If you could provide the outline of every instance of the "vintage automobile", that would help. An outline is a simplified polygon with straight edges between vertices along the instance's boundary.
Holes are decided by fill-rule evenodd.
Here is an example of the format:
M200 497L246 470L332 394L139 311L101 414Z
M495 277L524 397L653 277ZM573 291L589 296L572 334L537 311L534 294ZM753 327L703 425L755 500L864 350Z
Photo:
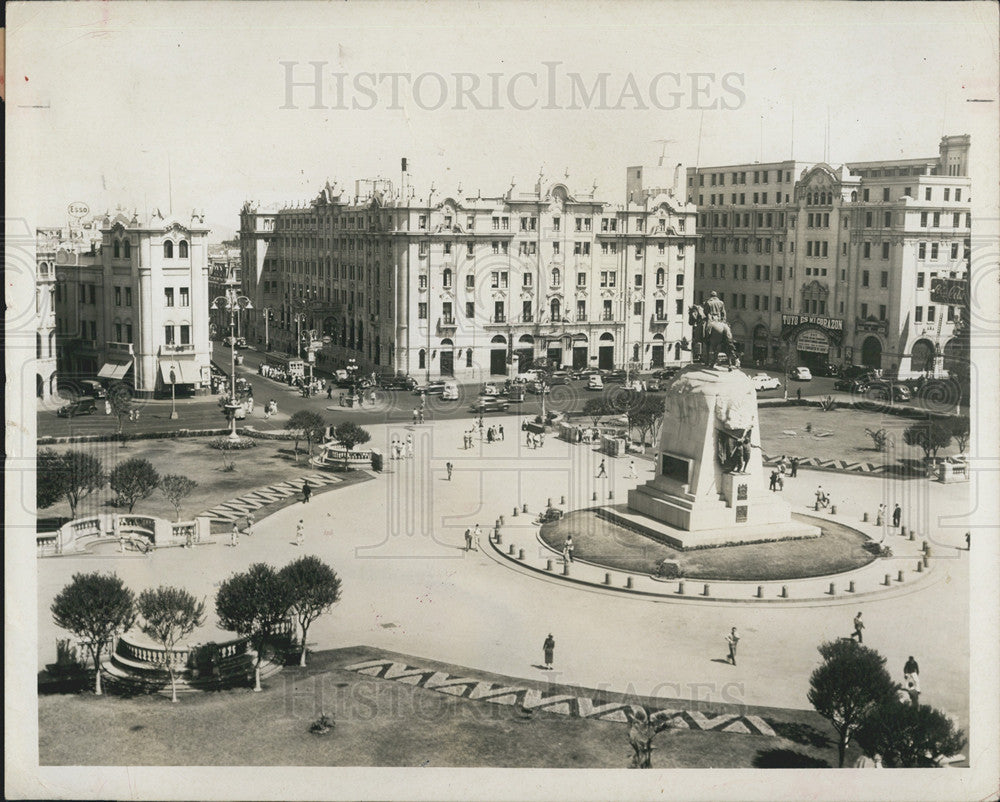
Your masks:
M81 398L71 403L63 406L58 409L57 414L60 417L73 417L95 413L97 409L95 400L92 398Z
M809 367L800 366L792 369L789 374L790 378L797 381L809 381L813 378Z
M485 396L480 396L470 407L470 411L475 413L504 412L508 410L508 402L500 398Z
M595 390L599 391L604 389L604 383L603 378L599 375L591 375L588 379L586 390Z
M782 385L781 381L777 378L764 373L758 373L751 377L754 387L757 392L780 388Z

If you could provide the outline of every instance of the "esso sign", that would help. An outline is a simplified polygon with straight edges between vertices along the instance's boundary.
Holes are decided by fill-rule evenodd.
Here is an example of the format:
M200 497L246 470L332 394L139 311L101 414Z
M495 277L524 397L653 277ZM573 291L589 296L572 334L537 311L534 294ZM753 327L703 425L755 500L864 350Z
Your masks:
M75 202L68 205L68 214L73 217L82 217L88 214L90 210L88 204L81 202Z

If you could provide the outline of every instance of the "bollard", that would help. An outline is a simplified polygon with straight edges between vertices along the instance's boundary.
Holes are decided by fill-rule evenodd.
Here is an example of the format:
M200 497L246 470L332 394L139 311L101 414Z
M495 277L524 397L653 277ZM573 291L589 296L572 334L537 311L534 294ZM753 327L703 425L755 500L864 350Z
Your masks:
M682 580L678 584L678 589L677 593L680 595L684 595L685 593L685 584Z
M525 553L523 549L520 549L518 553L518 559L523 561L525 558Z
M710 594L710 585L706 583L704 586L703 592L703 596L708 597Z
M835 585L832 581L829 585L829 595L831 595L832 596L836 594Z
M855 591L855 584L854 580L849 582L848 592L850 593L854 593Z
M515 545L510 543L509 548L509 555L513 556L515 553Z
M615 499L614 498L614 491L609 491L608 499L611 500Z
M596 491L594 491L592 495L592 499L593 501L597 501L598 500L598 496Z
M925 553L928 551L928 543L926 540L922 541L921 551Z
M633 579L630 575L629 577L627 577L625 586L628 590L633 588Z
M908 533L908 540L911 541L915 541L915 533L913 529L910 529Z
M528 507L527 503L523 504L522 511L523 513L527 513L529 512Z
M566 503L566 499L565 495L562 495L560 498L560 503L561 505L565 505Z
M513 509L513 517L517 517L519 513L518 512L518 508L515 506Z
M609 573L605 573L605 575L604 584L610 586L612 583L611 574Z
M500 526L503 526L505 522L505 519L503 515L500 515L499 518L499 522Z
M837 509L836 505L831 505L830 512L831 515L836 515L837 513Z
M869 522L869 515L867 512L863 513L862 522L867 523Z
M780 597L783 598L788 598L788 590L786 585L783 585L781 590Z
M907 529L904 525L900 531L900 535L905 537L907 534Z
M899 582L903 582L904 580L904 574L902 570L898 570L897 581Z
M553 563L552 559L548 559L546 562L546 571L552 571L553 569Z
M763 586L757 586L756 598L763 598Z
M917 569L916 569L918 573L923 571L925 565L925 561L918 561L917 565Z
M564 561L563 566L563 572L562 572L564 576L569 576L570 574L570 568L569 563L568 561Z
M500 532L496 532L496 544L501 546L502 542L502 536Z
M890 575L885 573L884 578L884 585L889 586L891 581L890 580Z
M814 511L816 511L818 512L820 508L819 503L817 500L814 505Z

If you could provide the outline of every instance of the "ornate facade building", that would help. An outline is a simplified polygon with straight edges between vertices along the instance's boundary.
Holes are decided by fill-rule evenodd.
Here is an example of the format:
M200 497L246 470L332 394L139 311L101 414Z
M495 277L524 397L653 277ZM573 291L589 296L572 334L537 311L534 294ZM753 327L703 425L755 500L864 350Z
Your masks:
M316 355L321 367L338 368L353 358L364 372L405 373L421 379L448 377L470 382L511 375L542 358L560 367L649 368L690 361L682 347L694 260L696 210L672 191L640 190L626 205L614 207L596 197L595 188L574 193L561 181L543 185L541 177L532 190L521 192L513 184L505 194L495 196L430 190L424 199L383 179L356 182L354 194L328 183L311 203L282 208L245 204L241 212L242 290L255 304L246 329L248 342L293 352L303 339L325 343Z
M749 363L816 366L823 363L867 365L901 377L942 374L956 349L955 330L967 302L971 228L969 160L970 136L944 136L936 156L918 159L859 162L835 166L792 161L696 168L687 171L688 201L697 205L700 237L694 279L696 300L704 300L713 289L725 300L734 334Z
M67 382L87 378L124 381L140 398L170 389L171 377L182 391L205 393L210 387L210 346L208 324L208 287L207 230L202 215L196 213L186 222L155 212L149 220L141 223L137 214L118 212L99 220L100 242L95 239L86 251L62 246L54 248L55 281L54 285L58 372Z

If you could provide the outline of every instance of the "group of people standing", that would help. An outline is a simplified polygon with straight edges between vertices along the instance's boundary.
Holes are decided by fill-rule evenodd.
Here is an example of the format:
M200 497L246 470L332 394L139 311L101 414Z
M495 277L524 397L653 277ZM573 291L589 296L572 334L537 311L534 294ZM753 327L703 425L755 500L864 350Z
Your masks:
M405 458L408 459L414 457L414 443L412 434L407 434L405 442L394 436L390 445L390 458L396 460Z
M800 461L799 457L793 457L789 459L783 454L775 464L775 467L770 476L769 490L774 491L783 491L785 477L796 478Z

